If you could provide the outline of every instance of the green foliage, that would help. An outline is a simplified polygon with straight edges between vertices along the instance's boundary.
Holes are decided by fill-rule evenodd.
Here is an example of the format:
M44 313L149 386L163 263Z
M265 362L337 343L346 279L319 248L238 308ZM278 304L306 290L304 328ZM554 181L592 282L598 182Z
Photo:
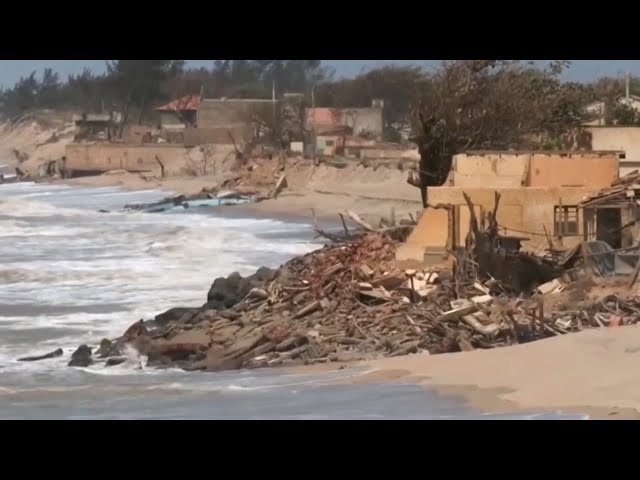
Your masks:
M278 96L287 92L309 93L313 85L330 79L332 73L321 65L320 60L215 60L211 69L185 69L185 60L107 60L107 73L95 76L89 69L80 74L69 76L66 82L61 82L58 74L47 68L39 79L35 71L30 75L22 78L11 88L0 90L0 112L10 116L19 115L37 108L71 108L89 111L137 109L142 114L158 104L189 94L198 94L202 90L205 95L212 97L271 98L274 85Z
M416 139L421 153L420 178L425 204L427 186L442 185L450 171L452 156L465 150L536 149L558 144L566 133L581 125L585 118L584 111L585 102L590 98L590 92L583 85L561 81L559 77L567 63L554 62L546 69L537 69L517 61L477 60L444 62L440 68L427 76L420 101L413 113L413 123Z
M630 106L623 103L614 103L611 118L613 124L621 126L640 126L640 112Z

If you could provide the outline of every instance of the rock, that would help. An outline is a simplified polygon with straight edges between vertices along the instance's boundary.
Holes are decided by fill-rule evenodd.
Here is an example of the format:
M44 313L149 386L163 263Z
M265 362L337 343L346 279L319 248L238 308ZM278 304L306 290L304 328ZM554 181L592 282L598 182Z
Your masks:
M137 322L131 325L125 332L120 339L125 342L129 342L140 336L145 336L149 333L144 324L144 320L141 319Z
M101 358L106 358L114 356L117 356L121 354L118 347L110 340L106 338L102 340L98 349L95 353Z
M154 319L157 325L161 327L165 326L171 323L175 323L183 317L191 316L195 316L201 310L197 308L176 307L168 310L165 312L157 315Z
M42 360L46 359L55 358L63 355L63 350L59 348L54 351L43 355L38 356L26 357L18 359L18 361L29 362Z
M186 360L192 355L209 349L211 342L209 334L206 330L198 329L180 333L171 339L158 345L153 350L153 356L162 356L167 357L174 361ZM152 355L150 353L150 360Z
M155 351L158 347L159 341L154 340L148 336L142 336L137 338L132 342L130 344L138 353L140 355L151 357L154 355Z
M116 366L126 362L128 358L124 357L112 357L108 359L106 363L106 367Z
M86 345L80 345L72 355L68 366L79 367L86 367L93 364L92 353L91 348Z
M238 325L231 324L215 330L211 332L211 340L215 343L224 344L234 339L235 334L242 328Z
M253 275L243 278L239 273L235 272L230 275L226 278L222 277L215 279L208 293L207 299L206 308L217 310L224 310L232 307L240 302L254 289L264 289L264 287L278 276L278 271L264 267L260 267Z
M258 327L245 336L238 339L230 348L225 351L225 357L230 358L235 358L240 356L256 347L261 341L261 340L265 338L261 327Z

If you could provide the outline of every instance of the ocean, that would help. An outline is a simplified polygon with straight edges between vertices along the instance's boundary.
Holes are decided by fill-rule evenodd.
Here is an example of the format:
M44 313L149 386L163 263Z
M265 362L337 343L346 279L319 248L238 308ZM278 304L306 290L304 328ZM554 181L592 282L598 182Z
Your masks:
M489 414L471 409L461 398L438 395L419 386L407 384L330 384L330 380L363 373L349 369L319 374L292 374L279 370L258 370L209 373L139 368L134 361L115 367L67 368L70 353L82 343L96 345L102 338L119 336L129 325L142 318L148 319L174 306L202 306L213 279L237 271L246 276L261 266L276 267L293 256L317 249L310 226L288 221L252 217L231 207L215 209L194 209L178 213L152 214L115 212L128 203L152 202L168 195L156 190L131 192L113 188L86 188L30 183L0 184L0 419L458 419L583 419L587 416L549 412ZM38 362L17 362L20 357L45 353L62 347L65 356Z

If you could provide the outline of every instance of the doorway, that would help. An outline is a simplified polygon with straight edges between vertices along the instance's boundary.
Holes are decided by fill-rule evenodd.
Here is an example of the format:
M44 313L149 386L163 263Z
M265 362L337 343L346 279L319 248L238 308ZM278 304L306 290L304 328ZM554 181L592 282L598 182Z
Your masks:
M619 249L622 245L622 231L621 233L622 221L621 210L614 208L607 208L603 209L598 209L597 213L596 230L596 239L607 242L613 249Z

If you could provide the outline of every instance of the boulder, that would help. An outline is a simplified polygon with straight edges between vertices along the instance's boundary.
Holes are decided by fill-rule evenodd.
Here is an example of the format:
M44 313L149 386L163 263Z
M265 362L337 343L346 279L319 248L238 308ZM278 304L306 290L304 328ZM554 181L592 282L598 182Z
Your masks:
M63 350L59 348L54 351L40 356L24 357L17 360L27 362L37 361L46 359L55 358L63 355Z
M100 347L96 350L95 354L101 358L106 358L121 355L121 353L116 345L110 340L105 338L100 343Z
M80 345L72 355L68 366L79 367L86 367L93 364L92 353L91 348L86 345Z
M241 329L241 325L231 324L211 331L211 338L214 343L221 344L225 344L233 340L237 332Z
M145 336L149 334L148 330L144 324L144 320L141 319L129 327L122 336L120 340L124 342L129 342L140 336Z
M197 314L200 310L197 308L175 307L177 308L172 308L163 313L156 315L155 320L156 325L162 327L167 325L171 323L175 323L182 319L186 321Z
M208 350L211 343L211 339L208 332L202 329L196 329L183 332L178 334L170 340L157 344L152 350L149 355L149 360L155 360L159 357L167 357L172 361L188 360L191 356Z
M195 363L185 369L186 370L222 371L227 370L238 369L242 367L243 359L231 359L225 358L225 348L219 345L213 345L208 351L204 360Z
M106 363L106 367L116 366L126 362L128 358L124 357L112 357L108 359Z
M265 337L262 328L259 327L254 329L250 332L237 339L225 352L225 357L230 358L237 358L248 352L258 346Z
M276 278L278 274L278 270L273 270L266 267L262 267L254 274L244 278L237 272L233 273L226 278L222 277L215 279L208 293L207 300L205 308L217 310L223 310L232 307L243 300L254 288L261 289Z

